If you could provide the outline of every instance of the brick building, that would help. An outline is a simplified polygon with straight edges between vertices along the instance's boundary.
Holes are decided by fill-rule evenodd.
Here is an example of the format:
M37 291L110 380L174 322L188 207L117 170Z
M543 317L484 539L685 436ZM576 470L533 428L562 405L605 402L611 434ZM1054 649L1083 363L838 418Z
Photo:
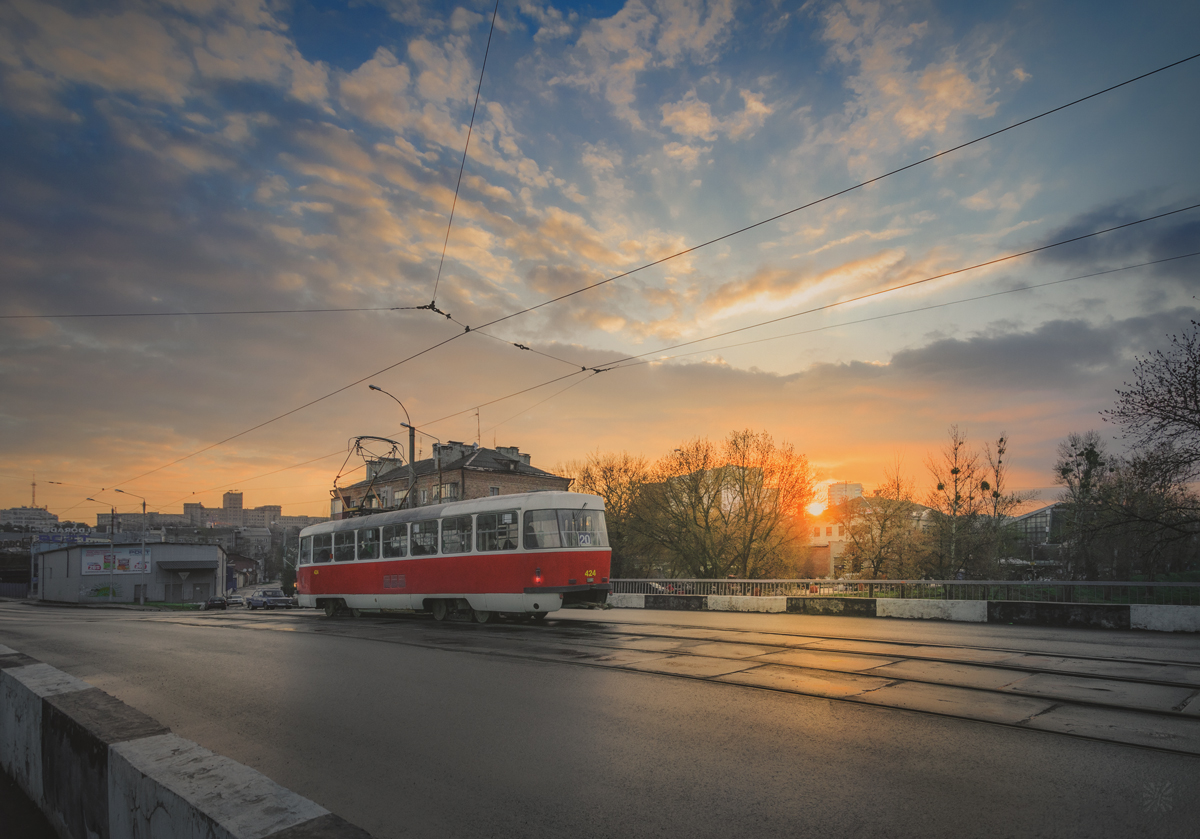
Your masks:
M406 506L420 506L457 500L544 490L567 491L572 479L555 475L532 466L530 454L521 453L517 447L500 447L492 449L451 441L445 444L435 444L431 458L416 462L412 505L406 505L410 476L408 465L392 458L367 462L367 479L353 485L336 489L331 511L333 518L341 518L345 511L397 509Z

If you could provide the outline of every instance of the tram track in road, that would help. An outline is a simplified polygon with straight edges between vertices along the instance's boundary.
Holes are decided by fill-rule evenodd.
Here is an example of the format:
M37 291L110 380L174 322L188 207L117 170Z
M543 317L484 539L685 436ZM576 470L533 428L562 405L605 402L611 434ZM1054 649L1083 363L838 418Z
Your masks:
M1053 653L1010 646L893 641L817 633L782 633L697 626L553 620L542 626L510 623L483 627L463 622L435 623L422 617L406 615L335 619L300 614L268 616L170 616L171 622L216 628L299 631L434 650L608 669L921 713L1200 757L1200 662L1134 656L1120 657Z

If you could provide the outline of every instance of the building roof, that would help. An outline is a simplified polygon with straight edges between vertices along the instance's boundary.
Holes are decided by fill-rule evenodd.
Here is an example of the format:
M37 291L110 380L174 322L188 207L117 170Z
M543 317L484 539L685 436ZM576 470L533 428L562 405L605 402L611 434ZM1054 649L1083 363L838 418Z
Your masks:
M538 477L563 478L528 464L528 455L522 455L515 447L501 450L466 445L452 441L441 447L441 473L462 470L516 474ZM370 486L392 483L407 483L410 469L406 463L382 471L373 479L364 479L344 489L365 489ZM415 462L416 478L420 478L435 475L440 471L433 457Z

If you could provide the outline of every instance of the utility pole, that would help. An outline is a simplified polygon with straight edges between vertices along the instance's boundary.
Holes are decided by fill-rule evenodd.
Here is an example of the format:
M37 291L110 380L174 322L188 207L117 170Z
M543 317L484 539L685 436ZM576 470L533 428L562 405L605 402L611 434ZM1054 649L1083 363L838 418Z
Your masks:
M131 495L142 500L142 512L141 547L140 560L142 565L140 575L141 579L140 590L140 605L145 605L145 574L149 564L146 553L146 544L145 540L147 525L146 500L142 497L118 488L114 491Z

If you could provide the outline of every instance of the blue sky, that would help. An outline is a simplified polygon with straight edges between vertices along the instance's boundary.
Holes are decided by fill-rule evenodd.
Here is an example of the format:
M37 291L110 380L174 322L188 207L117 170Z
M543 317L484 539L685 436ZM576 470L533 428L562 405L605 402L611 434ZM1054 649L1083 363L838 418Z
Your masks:
M287 512L321 513L342 455L260 477L343 449L349 436L398 432L395 405L360 384L169 468L146 473L367 377L402 398L416 423L438 438L518 445L546 469L600 448L660 456L685 440L750 427L797 445L826 479L874 483L898 457L917 484L952 423L978 443L1008 433L1016 486L1047 487L1055 444L1069 432L1096 427L1134 361L1196 317L1197 261L1186 259L952 305L942 304L1200 251L1200 210L852 304L850 298L1198 202L1199 59L814 207L478 332L478 326L746 226L1195 53L1200 12L1193 3L628 2L567 5L501 2L435 305L454 321L425 310L210 316L211 311L420 306L431 302L491 16L491 4L220 2L11 3L0 10L0 268L6 281L0 315L193 313L149 318L5 318L0 336L1 505L27 503L32 476L75 486L42 485L38 501L69 518L99 511L81 498L118 483L172 512L187 498L218 504L222 488L243 489L248 504L283 503ZM834 308L672 352L659 349L832 303ZM644 353L651 363L599 374L580 371ZM508 400L493 401L575 371L579 376ZM448 345L393 368L396 363L450 337Z

